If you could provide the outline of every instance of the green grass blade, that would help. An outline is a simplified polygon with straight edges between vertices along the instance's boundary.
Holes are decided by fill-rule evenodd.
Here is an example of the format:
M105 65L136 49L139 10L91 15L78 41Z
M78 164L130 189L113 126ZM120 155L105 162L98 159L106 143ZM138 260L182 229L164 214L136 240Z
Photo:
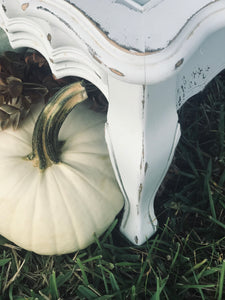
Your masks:
M93 262L97 260L102 259L102 255L99 255L90 257L89 258L82 261L82 264L85 264L89 262Z
M211 179L212 173L212 160L210 157L208 164L205 176L205 182L206 188Z
M180 251L180 243L177 243L177 250L174 257L170 266L170 272L172 270L175 264Z
M4 266L6 264L10 261L12 260L9 258L7 259L1 259L0 262L0 267Z
M137 288L139 286L141 282L145 271L147 267L149 262L148 261L148 257L149 259L153 251L156 247L156 244L158 240L158 234L154 239L150 249L149 248L148 256L144 263L141 267L141 271L136 284Z
M221 176L218 184L220 185L218 186L223 186L225 182L225 170L224 170Z
M225 283L224 279L225 275L225 259L222 264L222 266L220 274L219 287L219 291L218 300L222 300L224 299L223 296L223 291Z
M57 300L59 298L59 294L57 286L56 279L55 271L53 271L50 277L49 292L50 292L51 298L53 300Z
M158 277L156 278L157 282L157 289L153 296L152 295L151 300L160 300L160 295L162 292L169 278L169 274L166 278L162 279Z
M225 117L224 104L221 104L220 114L219 123L218 129L219 129L220 148L220 158L221 160L224 159L224 154L225 138Z
M88 299L86 300L98 299L97 295L95 293L85 286L81 285L79 285L78 288L78 295L82 297L81 299Z
M225 229L225 224L216 219L211 216L209 216L209 219L221 227Z
M101 273L105 289L107 295L109 292L109 290L107 281L104 270L104 267L100 264L99 266L101 270Z
M190 289L202 289L215 288L216 286L216 284L195 284L197 285L193 284L179 284L178 282L177 287L178 287L183 290Z
M102 239L102 243L104 243L112 232L116 226L118 222L118 219L115 219L114 221L107 230Z
M136 298L136 288L134 284L131 289L131 300L135 300Z
M119 292L120 300L121 298L120 289L118 284L115 278L115 277L112 272L110 272L110 278L109 276L110 280L110 281L112 288L113 292Z
M83 282L87 287L89 284L88 279L86 273L84 269L84 266L79 258L77 258L76 261L81 271L83 280Z
M10 285L9 290L9 299L12 300L13 300L13 285L14 284Z
M211 212L213 218L216 219L217 219L216 214L214 202L212 195L212 191L211 190L210 185L208 182L207 187L209 200Z
M100 251L104 250L103 249L98 237L97 238L96 234L94 234L94 238L95 242L97 245Z
M59 274L59 275L56 279L56 283L58 288L62 286L72 277L73 273L74 272L70 271L65 274Z
M209 260L205 259L203 260L199 263L195 265L189 270L186 272L184 276L190 275L189 274L203 266L206 262L207 264L207 261Z
M199 280L198 277L195 272L193 272L194 278L197 285L199 284ZM198 289L198 290L201 296L202 300L206 300L205 299L203 292L201 288Z

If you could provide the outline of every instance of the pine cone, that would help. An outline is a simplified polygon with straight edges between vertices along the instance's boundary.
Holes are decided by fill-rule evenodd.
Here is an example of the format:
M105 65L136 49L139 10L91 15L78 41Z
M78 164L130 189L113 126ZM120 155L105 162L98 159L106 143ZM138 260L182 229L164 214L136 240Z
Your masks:
M27 63L23 55L18 53L10 52L6 52L4 55L0 56L0 129L4 130L11 125L15 130L21 122L27 115L29 113L32 102L41 100L48 93L48 89L40 83L38 79L33 82L30 82L30 73L31 68L29 63Z
M56 79L51 70L45 58L33 49L27 49L24 54L8 51L1 55L0 56L0 129L4 130L11 125L15 130L22 120L26 117L30 110L31 104L44 99L45 102L64 86L81 79L71 76L60 79ZM107 112L108 103L103 94L98 90L95 87L89 95L93 102L92 109L103 112Z

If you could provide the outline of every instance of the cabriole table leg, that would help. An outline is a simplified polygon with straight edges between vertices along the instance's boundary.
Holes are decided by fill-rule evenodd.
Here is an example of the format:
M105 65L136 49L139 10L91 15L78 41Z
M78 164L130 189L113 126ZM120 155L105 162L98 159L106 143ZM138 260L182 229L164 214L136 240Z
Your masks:
M113 78L109 78L109 101L108 122L106 126L106 137L112 161L117 178L125 197L125 206L124 213L121 225L121 232L131 241L136 244L142 244L151 236L155 233L157 225L157 220L154 213L154 198L159 186L163 179L170 164L177 144L180 136L180 128L178 122L176 107L176 78L172 78L166 81L153 85L146 86L130 84L119 81Z

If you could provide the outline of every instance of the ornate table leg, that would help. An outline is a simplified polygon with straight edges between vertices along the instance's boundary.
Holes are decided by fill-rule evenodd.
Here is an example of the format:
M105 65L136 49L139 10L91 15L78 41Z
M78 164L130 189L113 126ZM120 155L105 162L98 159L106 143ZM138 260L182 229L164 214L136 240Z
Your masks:
M176 107L176 78L172 78L166 81L154 85L144 86L131 84L119 81L113 78L109 78L109 101L108 122L106 125L106 136L115 172L119 183L125 197L125 208L121 226L121 231L128 239L137 244L141 244L147 240L156 230L157 224L157 220L154 213L154 198L158 188L171 162L175 148L180 136L180 128L178 122Z

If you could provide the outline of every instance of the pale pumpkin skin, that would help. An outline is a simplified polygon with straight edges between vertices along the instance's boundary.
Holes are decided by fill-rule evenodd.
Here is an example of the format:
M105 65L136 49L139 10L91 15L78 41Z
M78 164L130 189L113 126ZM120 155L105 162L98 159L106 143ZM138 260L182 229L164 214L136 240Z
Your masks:
M40 111L40 105L35 105L30 115L18 130L14 131L10 129L0 132L0 234L21 247L39 254L48 255L69 253L86 247L94 241L94 234L99 236L107 229L123 206L124 200L116 181L111 165L104 136L105 115L89 109L91 103L87 100L76 106L65 120L59 134L59 141L64 141L61 151L59 163L54 163L42 170L31 160L26 159L27 155L32 152L32 135L36 119Z

